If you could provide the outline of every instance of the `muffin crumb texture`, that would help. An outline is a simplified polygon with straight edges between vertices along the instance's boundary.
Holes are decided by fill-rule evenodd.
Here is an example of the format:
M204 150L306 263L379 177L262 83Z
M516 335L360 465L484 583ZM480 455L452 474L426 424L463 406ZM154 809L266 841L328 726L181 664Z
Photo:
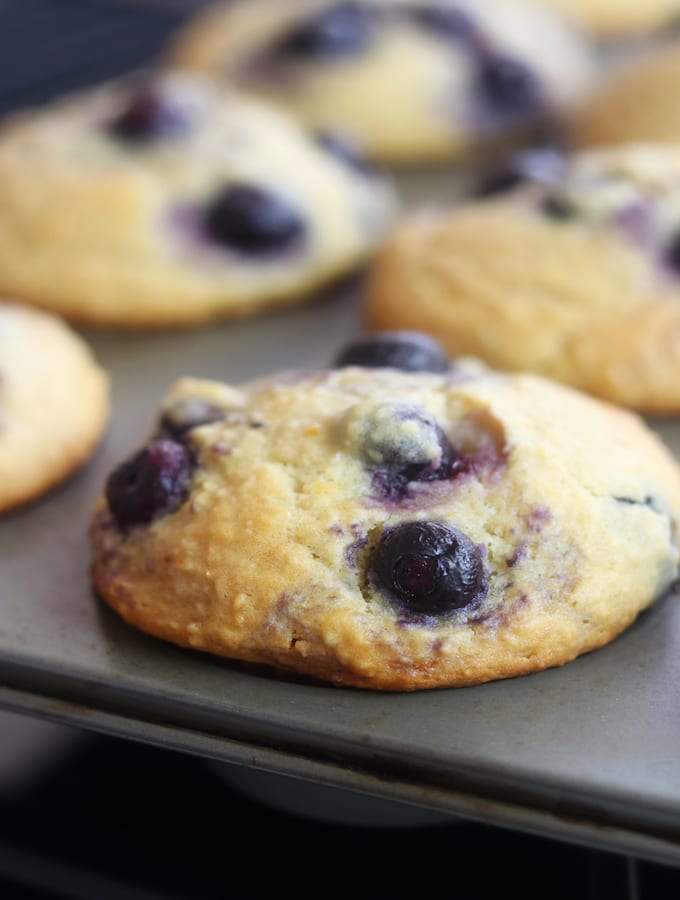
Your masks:
M531 673L565 663L612 640L673 586L678 562L676 523L680 509L680 479L675 461L640 417L533 375L505 375L480 367L452 364L446 373L351 365L316 371L287 372L236 387L187 378L173 386L145 443L113 470L91 519L92 581L100 597L133 626L172 643L336 686L395 691L464 686Z

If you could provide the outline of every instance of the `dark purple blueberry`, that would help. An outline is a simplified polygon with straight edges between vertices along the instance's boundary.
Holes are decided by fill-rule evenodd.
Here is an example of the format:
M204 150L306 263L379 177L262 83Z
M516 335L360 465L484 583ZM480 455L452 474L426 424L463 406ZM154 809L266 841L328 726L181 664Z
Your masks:
M477 79L477 89L485 107L493 114L505 117L522 117L536 113L542 102L540 86L535 75L524 63L511 57L493 55L484 58L480 64Z
M405 462L395 456L388 465L377 467L373 473L373 488L384 500L399 502L407 498L414 483L446 480L454 477L462 468L462 460L450 444L444 433L438 430L441 452L439 460L424 460L420 462Z
M159 430L161 435L175 441L181 441L191 429L223 420L227 414L226 410L200 398L192 398L176 402L164 412L159 423Z
M619 503L626 505L634 505L645 506L655 511L657 511L658 504L656 502L654 497L648 496L641 498L634 498L623 496L615 496L614 500Z
M409 5L405 10L412 20L425 29L444 38L458 40L470 40L476 35L476 28L470 18L463 10L446 2L440 2L423 5Z
M676 233L667 246L665 256L665 260L667 264L675 273L680 274L680 233Z
M118 116L109 123L110 132L120 139L131 142L141 142L181 134L187 130L188 122L186 114L174 106L169 100L150 88L145 88L133 94L128 104Z
M460 467L460 459L447 437L439 426L435 426L434 430L441 450L441 455L438 460L430 460L423 463L414 463L407 465L403 471L410 481L426 481L441 480L452 477Z
M340 58L357 54L364 50L371 40L373 29L373 16L370 10L359 2L340 2L296 24L277 41L273 49L275 54L280 56L303 59L313 59Z
M564 171L566 163L564 154L556 148L549 147L524 151L513 155L480 178L474 189L475 196L489 196L507 191L523 183L530 182L549 185L556 183Z
M578 212L569 200L556 194L550 194L541 201L541 211L549 218L559 221L565 221L573 219L578 216Z
M440 343L431 336L416 331L383 331L357 338L347 345L337 356L333 365L337 368L352 366L397 368L403 371L442 373L449 371L451 363L448 355Z
M269 191L253 185L235 184L223 188L212 201L205 212L204 222L209 235L214 241L249 254L266 254L283 251L301 242L307 229L299 212L285 199Z
M401 611L416 616L442 616L470 606L482 597L487 589L484 567L480 551L465 534L444 524L431 521L415 521L401 524L384 532L373 553L370 563L370 574Z
M110 511L121 531L136 525L147 524L159 517L177 509L187 498L194 465L188 450L181 444L171 440L159 439L151 442L117 467L108 478L105 491Z
M323 132L317 135L318 143L327 151L355 171L367 175L377 174L377 169L364 155L358 144L346 136L335 132Z
M398 501L406 496L412 482L426 482L451 478L461 469L461 459L436 421L422 408L402 405L394 407L393 414L386 418L383 409L379 408L377 419L367 418L361 449L366 461L373 469L373 483L378 492L386 499Z

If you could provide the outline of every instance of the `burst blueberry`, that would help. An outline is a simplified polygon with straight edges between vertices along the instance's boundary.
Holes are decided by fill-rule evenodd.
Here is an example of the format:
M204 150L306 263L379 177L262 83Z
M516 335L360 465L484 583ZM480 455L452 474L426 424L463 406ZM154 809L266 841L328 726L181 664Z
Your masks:
M424 409L414 406L387 404L378 404L371 415L366 416L361 429L361 450L366 461L373 470L374 488L387 500L398 501L407 496L413 482L427 482L451 478L461 469L462 461L439 425Z
M440 444L440 456L435 460L426 460L413 462L401 460L395 456L390 464L377 467L373 470L372 482L374 491L382 500L398 503L413 495L414 484L452 479L459 473L465 470L464 460L456 452L442 431L438 429L438 437Z
M447 525L432 521L415 521L403 523L384 532L373 553L370 562L370 576L402 614L415 617L429 616L444 617L453 612L470 607L483 598L488 588L480 549L464 533Z
M321 12L298 23L278 40L273 51L280 56L302 59L331 59L354 55L362 51L370 43L373 27L373 17L370 10L361 3L353 2L340 2Z
M172 440L160 439L151 442L117 467L108 478L105 491L109 508L119 528L124 531L136 525L147 524L160 516L171 513L181 506L188 496L190 482L194 469L194 462L186 447Z
M285 251L301 242L306 232L305 222L299 212L290 202L278 195L260 187L248 184L232 184L222 189L208 206L204 219L206 230L213 240L230 248L254 255Z
M358 337L343 348L334 361L334 367L338 368L351 366L374 367L387 367L412 372L446 373L450 368L450 358L441 344L431 336L416 331L385 331Z

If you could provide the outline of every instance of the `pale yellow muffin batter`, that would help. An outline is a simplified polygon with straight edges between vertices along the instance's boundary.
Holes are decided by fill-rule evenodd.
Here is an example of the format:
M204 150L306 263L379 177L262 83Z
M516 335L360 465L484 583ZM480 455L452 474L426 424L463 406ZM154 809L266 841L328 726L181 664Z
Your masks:
M399 165L468 160L481 150L525 138L532 129L551 123L583 96L596 74L592 49L585 37L556 13L519 0L432 2L428 0L366 0L360 4L329 0L252 0L212 4L181 28L167 51L168 64L208 73L279 105L312 129L340 129L361 143L370 158Z
M288 372L237 387L185 378L173 387L148 441L112 472L91 522L93 584L100 597L134 627L178 645L343 686L396 692L470 685L561 665L610 641L667 591L677 575L680 481L676 462L639 417L533 375L501 375L470 364L438 374L352 366L313 372Z
M633 37L651 33L663 27L680 15L680 3L676 0L533 0L533 1L560 11L589 32L607 40Z
M45 493L70 476L91 457L102 437L109 420L109 380L83 339L54 316L3 300L0 304L0 512L4 513Z
M680 104L677 99L680 88L680 39L669 42L618 66L575 111L568 126L571 141L577 146L615 145L639 141L658 141L680 144Z
M144 83L107 84L8 120L0 134L0 289L78 322L121 328L181 326L254 314L272 307L303 302L323 286L360 268L383 238L395 215L396 199L391 185L345 151L315 141L282 113L222 89L196 76L165 73Z

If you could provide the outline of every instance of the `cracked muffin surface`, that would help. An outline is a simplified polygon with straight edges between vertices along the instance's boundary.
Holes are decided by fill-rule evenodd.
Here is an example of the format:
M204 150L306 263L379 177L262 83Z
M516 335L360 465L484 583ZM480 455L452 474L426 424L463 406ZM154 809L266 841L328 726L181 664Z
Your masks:
M463 360L444 372L406 371L381 365L287 372L239 386L186 378L174 384L146 441L112 471L91 518L92 578L97 594L133 626L159 638L203 652L267 666L335 685L391 691L463 686L520 675L563 664L614 639L675 583L678 562L677 519L680 508L680 483L676 462L638 416L532 375L503 375Z

